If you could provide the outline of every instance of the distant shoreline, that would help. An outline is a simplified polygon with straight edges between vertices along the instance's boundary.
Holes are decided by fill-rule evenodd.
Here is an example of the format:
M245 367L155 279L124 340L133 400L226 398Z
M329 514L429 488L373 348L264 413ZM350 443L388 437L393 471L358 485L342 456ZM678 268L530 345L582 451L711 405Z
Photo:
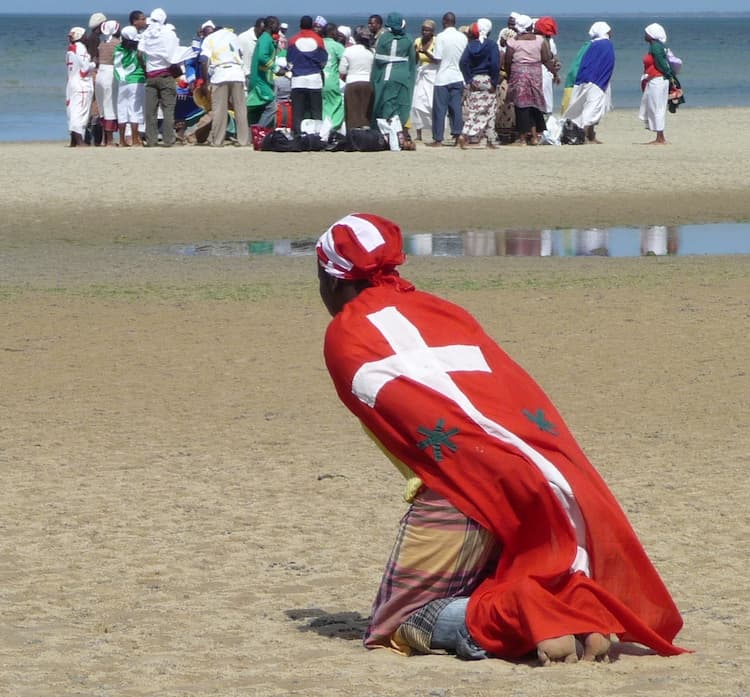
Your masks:
M0 179L0 204L5 214L0 222L0 239L11 243L31 239L96 239L165 244L197 240L258 239L307 239L337 218L352 211L374 211L393 218L410 231L485 229L528 229L690 224L750 221L750 203L745 182L750 181L750 139L734 137L750 130L750 108L681 110L667 118L667 146L642 145L654 135L642 128L634 110L618 110L606 115L597 132L604 145L518 147L504 146L494 150L419 147L414 153L267 153L232 147L220 150L191 146L166 149L106 148L71 149L60 143L0 143L4 166ZM706 135L716 133L715 123L733 123L731 132L723 130L707 142Z

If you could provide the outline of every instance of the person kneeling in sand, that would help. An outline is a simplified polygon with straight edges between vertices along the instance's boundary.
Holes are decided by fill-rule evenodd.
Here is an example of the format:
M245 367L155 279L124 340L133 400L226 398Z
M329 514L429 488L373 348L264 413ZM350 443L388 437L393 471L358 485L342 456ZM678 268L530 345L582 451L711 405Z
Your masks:
M683 623L678 610L611 492L581 450L557 410L539 386L490 338L467 311L435 296L417 290L396 271L404 261L401 231L395 223L374 214L356 213L338 220L319 239L316 246L321 299L333 318L326 331L324 349L326 365L340 399L407 479L408 508L376 597L364 641L367 648L387 647L406 655L448 651L468 660L491 656L516 659L535 652L542 664L583 659L607 660L611 635L645 645L664 656L684 652L671 643Z

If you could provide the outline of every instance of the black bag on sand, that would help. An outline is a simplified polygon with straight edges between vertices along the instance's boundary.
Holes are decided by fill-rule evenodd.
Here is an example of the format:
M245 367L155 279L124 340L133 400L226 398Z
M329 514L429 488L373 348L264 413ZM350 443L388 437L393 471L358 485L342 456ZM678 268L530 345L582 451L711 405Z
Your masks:
M585 143L585 134L584 129L581 128L569 119L566 119L563 125L560 140L561 144L565 144L576 145Z
M328 152L345 152L350 150L348 136L344 135L334 130L330 135L325 150Z
M313 152L322 151L326 145L322 140L318 134L312 133L304 133L299 137L300 147L301 151L308 151Z
M351 151L366 152L382 151L388 149L387 143L382 133L378 129L354 128L348 132L349 145Z
M300 152L302 149L299 138L288 138L281 130L274 130L266 135L261 144L261 150L265 151L282 152Z

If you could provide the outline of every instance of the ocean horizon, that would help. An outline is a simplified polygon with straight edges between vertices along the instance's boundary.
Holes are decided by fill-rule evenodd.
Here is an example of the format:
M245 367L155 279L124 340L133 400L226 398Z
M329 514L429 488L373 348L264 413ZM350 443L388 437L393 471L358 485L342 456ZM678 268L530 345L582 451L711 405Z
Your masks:
M746 25L737 18L750 18L750 13L687 13L678 15L665 13L650 15L600 12L594 17L577 13L555 13L560 32L555 39L564 74L587 35L590 23L604 17L612 27L617 66L611 83L615 109L637 109L640 99L640 78L644 53L643 28L652 21L661 21L668 34L668 46L684 61L680 77L685 90L686 104L680 108L750 107L750 78L744 70L728 70L725 66L741 66L746 60ZM0 141L68 141L65 110L65 53L69 26L86 25L88 17L75 14L3 13L0 25L0 37L5 67L0 80L6 98L0 104ZM239 32L250 28L257 14L182 14L174 12L169 15L182 44L188 45L201 23L210 18ZM327 20L351 26L366 23L367 15L330 14ZM408 32L415 36L425 15L406 16ZM505 23L507 15L491 15L494 37ZM281 16L293 33L298 21L298 15ZM458 15L459 25L477 20L474 15ZM555 89L555 110L559 109L562 87ZM113 17L127 23L127 15ZM437 11L432 16L436 21L440 18Z

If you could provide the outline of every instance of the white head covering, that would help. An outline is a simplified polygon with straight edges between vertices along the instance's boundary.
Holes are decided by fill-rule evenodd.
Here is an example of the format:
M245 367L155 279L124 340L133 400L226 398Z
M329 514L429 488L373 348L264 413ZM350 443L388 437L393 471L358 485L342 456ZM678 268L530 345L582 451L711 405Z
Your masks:
M86 31L83 27L73 27L69 30L69 34L70 39L74 42L80 40L84 35Z
M343 25L339 25L338 30L345 38L347 45L349 45L352 34L351 26Z
M650 38L654 39L663 43L667 41L667 35L665 30L660 24L656 23L652 23L645 28L645 32Z
M515 27L518 33L522 33L526 31L531 28L532 24L532 19L527 15L518 15L515 20Z
M213 21L209 19L202 24L200 28L202 30L206 28L210 28L215 29L215 25Z
M148 20L148 24L155 23L163 25L166 23L167 15L163 9L159 8L155 8L150 14Z
M506 41L516 35L516 31L508 27L504 27L499 33L499 39L502 39Z
M522 15L519 13L514 11L512 12L511 12L509 16L513 18L515 20L516 20Z
M127 39L133 41L138 41L138 32L136 27L130 25L123 28L121 34L122 38Z
M492 23L489 19L485 18L479 18L477 21L477 26L479 35L478 38L482 44L492 30Z
M102 23L101 28L101 32L103 36L105 43L111 42L114 34L118 31L120 27L119 23L115 20L109 20Z
M590 37L595 40L600 39L607 38L611 28L606 22L602 21L597 21L590 27L589 32Z
M94 29L100 25L107 20L107 16L100 12L96 12L90 16L89 21L89 28Z

